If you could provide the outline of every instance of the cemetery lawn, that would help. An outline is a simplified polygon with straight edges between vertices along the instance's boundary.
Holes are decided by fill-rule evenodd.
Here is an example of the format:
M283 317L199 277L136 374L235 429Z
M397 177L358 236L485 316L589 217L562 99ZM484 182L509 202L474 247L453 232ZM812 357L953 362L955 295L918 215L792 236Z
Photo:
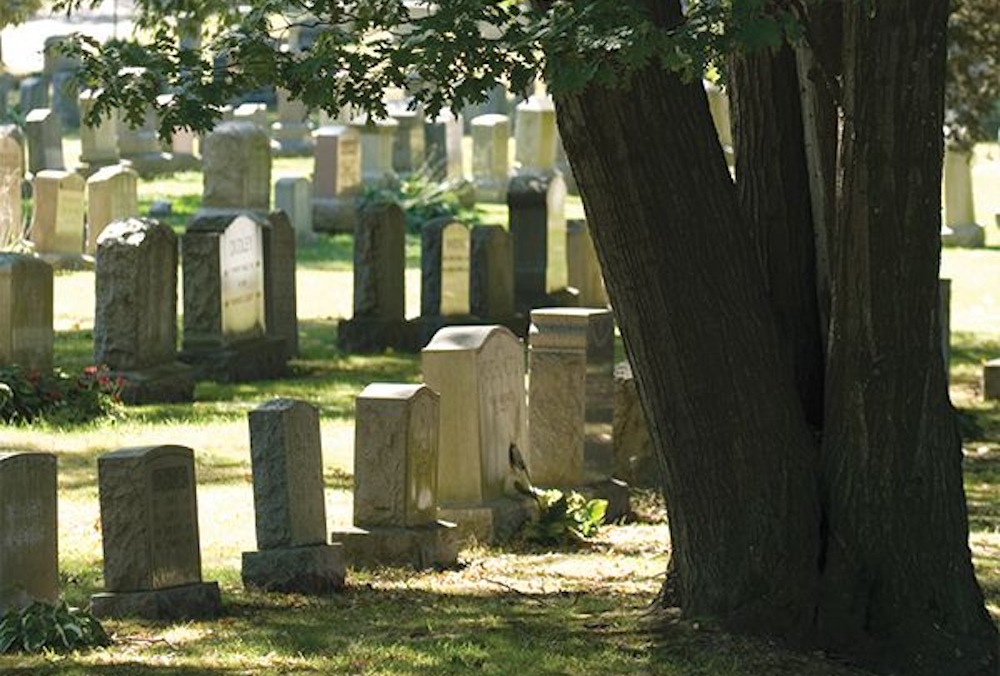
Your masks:
M255 549L247 411L276 396L306 399L320 407L329 530L350 524L354 396L373 381L417 382L420 362L416 355L351 356L339 353L334 346L337 319L352 313L351 238L325 237L299 251L298 283L301 353L286 380L229 385L199 383L194 405L143 406L127 410L121 420L65 429L45 426L3 428L3 450L50 451L59 456L59 534L61 587L68 602L81 606L102 587L96 457L121 447L172 442L195 448L204 579L220 582L225 614L215 621L172 623L106 621L113 645L84 653L0 656L0 674L142 674L172 676L207 674L468 674L649 674L719 676L754 675L842 676L865 673L823 656L794 654L762 641L729 636L709 625L650 611L669 558L669 536L660 502L650 493L635 493L641 517L636 523L609 526L588 546L570 550L542 550L522 544L498 548L470 547L463 552L459 569L416 573L409 570L349 571L345 592L322 598L243 591L239 575L241 552ZM952 394L962 425L973 556L991 613L1000 617L1000 404L981 402L978 380L982 361L1000 355L1000 247L981 251L945 251L942 272L952 278ZM72 271L55 277L56 363L67 370L77 370L91 362L93 273ZM184 216L188 194L200 192L200 182L183 175L158 184ZM412 236L408 241L407 304L411 316L419 309L418 243ZM503 209L490 208L483 220L503 222Z

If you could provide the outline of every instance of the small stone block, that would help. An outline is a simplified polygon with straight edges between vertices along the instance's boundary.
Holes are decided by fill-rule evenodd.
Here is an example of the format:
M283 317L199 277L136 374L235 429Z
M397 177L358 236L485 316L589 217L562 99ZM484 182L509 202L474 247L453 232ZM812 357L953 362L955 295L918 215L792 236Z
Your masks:
M1000 400L1000 358L987 361L983 366L982 385L983 398L988 401L993 400Z
M182 620L213 619L221 614L221 597L217 582L202 582L157 590L130 592L108 592L95 594L91 598L91 613L100 618L121 618L130 617L154 620Z
M245 587L275 592L323 595L343 589L345 578L345 568L342 544L337 543L330 545L318 545L247 552L242 553L242 580Z
M408 527L381 527L366 529L353 527L331 533L331 541L342 543L344 550L344 558L347 565L356 568L372 568L382 566L410 566L416 569L447 568L457 565L459 545L459 533L455 524L443 520L428 525Z

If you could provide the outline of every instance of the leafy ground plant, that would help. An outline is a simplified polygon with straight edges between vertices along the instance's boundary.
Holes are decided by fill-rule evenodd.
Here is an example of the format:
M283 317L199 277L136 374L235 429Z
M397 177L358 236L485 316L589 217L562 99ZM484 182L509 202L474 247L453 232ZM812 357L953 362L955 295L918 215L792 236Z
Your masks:
M110 645L110 639L99 621L87 612L67 605L65 600L53 605L37 601L21 609L13 609L7 612L0 621L0 653L22 652L35 653L47 650L65 651Z
M574 544L588 540L595 536L603 525L608 503L603 499L589 499L574 490L566 492L556 489L542 489L532 486L524 491L534 498L539 508L539 517L526 524L523 534L528 541L545 545L561 545Z
M72 375L58 368L48 372L29 370L14 365L0 368L0 421L6 423L29 422L43 418L55 424L79 424L102 418L115 418L121 411L120 395L124 382L120 376L115 376L104 366L87 366L79 375Z

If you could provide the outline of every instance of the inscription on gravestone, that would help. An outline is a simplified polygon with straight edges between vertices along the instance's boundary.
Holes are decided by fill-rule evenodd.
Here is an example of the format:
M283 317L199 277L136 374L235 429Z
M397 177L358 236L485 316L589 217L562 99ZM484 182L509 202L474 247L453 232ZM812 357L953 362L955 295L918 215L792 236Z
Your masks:
M239 217L232 222L221 237L220 248L221 291L222 295L222 329L224 334L231 337L246 335L253 336L262 334L264 327L264 284L262 239L259 225L249 218Z

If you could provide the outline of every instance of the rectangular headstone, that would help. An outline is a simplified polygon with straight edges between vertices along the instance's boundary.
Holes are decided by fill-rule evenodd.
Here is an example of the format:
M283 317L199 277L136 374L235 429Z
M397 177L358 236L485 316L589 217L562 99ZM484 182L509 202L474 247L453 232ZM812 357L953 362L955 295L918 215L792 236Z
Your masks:
M567 237L566 241L567 261L567 275L568 285L579 290L579 302L582 307L607 307L608 301L602 273L593 242L585 220L575 219L567 222Z
M393 153L396 131L399 123L392 118L370 121L366 118L359 118L350 123L360 134L362 173L361 177L364 184L373 184L380 185L394 179L395 173L393 166Z
M508 146L510 134L509 120L506 115L488 114L474 118L471 123L473 148L473 179L475 184L477 200L485 202L503 202L507 188L509 169L509 150Z
M512 317L515 312L513 249L510 234L499 225L473 227L471 237L470 286L470 305L471 313L479 318L498 319Z
M37 109L48 109L50 106L49 87L49 83L47 79L43 77L28 77L21 80L19 87L19 104L22 114L26 114L31 111Z
M271 125L272 146L276 154L283 156L308 154L312 151L314 144L308 122L308 108L301 100L292 99L288 90L278 87L277 92L277 103L278 121Z
M30 238L39 253L50 254L77 255L83 253L85 209L84 204L85 180L79 175L73 172L58 170L44 170L35 174L33 196L34 210L30 233Z
M463 124L461 116L457 117L448 110L442 110L435 118L426 120L424 124L424 145L428 164L434 178L441 181L446 180L458 181L464 177L462 140L463 136Z
M402 210L397 204L371 206L362 210L355 230L354 247L354 316L401 321L405 318L405 218Z
M470 235L467 227L461 223L446 217L426 222L421 230L422 249L421 254L422 279L421 292L421 316L460 316L469 314Z
M320 544L325 544L327 540L322 454L318 410L306 402L287 399L274 399L249 412L249 418L257 545L259 550Z
M103 168L91 175L86 181L87 195L87 235L85 251L90 254L96 253L98 237L105 227L114 221L138 216L138 174L127 165L115 164Z
M79 102L81 115L80 137L81 143L80 161L91 166L101 166L118 163L120 156L118 141L118 132L119 122L117 111L113 115L102 117L100 122L92 124L87 119L92 111L99 92L92 90L86 90L80 94Z
M34 174L44 170L60 170L65 168L62 144L62 126L58 117L50 108L30 110L25 117L25 133L28 149L28 171Z
M309 242L315 239L312 216L312 185L308 178L302 177L282 177L276 181L274 191L274 206L276 210L281 210L287 214L295 231L298 242Z
M25 173L23 140L17 127L3 124L0 128L0 248L15 243L23 238L24 232L22 201L22 185Z
M421 109L410 110L404 104L390 107L389 114L397 122L393 143L393 169L398 173L412 173L420 169L425 159L424 132L424 115Z
M265 213L270 210L271 168L270 141L265 130L256 124L245 121L233 121L220 124L206 136L202 149L203 163L203 207L211 209L242 209L259 211Z
M315 141L314 162L313 195L317 198L341 198L355 195L360 191L362 174L361 141L357 129L352 127L332 126L319 129L312 134Z
M546 302L546 297L568 286L566 251L565 186L559 173L545 176L539 175L517 176L511 180L507 196L511 235L513 240L516 306L523 312Z
M57 536L57 485L56 456L48 453L0 453L0 616L10 610L25 607L36 600L55 605L59 596Z
M286 359L298 355L298 332L296 286L296 243L295 232L287 215L281 211L275 211L268 215L268 225L263 230L263 250L265 293L265 323L269 335L283 339Z
M354 525L364 528L390 526L405 527L434 524L436 520L437 499L436 495L439 410L438 394L423 385L376 383L366 387L356 398L355 430L354 503Z
M546 96L533 96L516 107L515 146L515 158L519 173L546 173L554 170L556 162L557 136L555 108L551 99Z
M0 365L17 364L25 368L46 371L51 369L53 361L53 274L51 266L38 258L22 254L0 253Z
M171 445L123 448L98 457L98 475L103 543L105 589L110 592L127 592L162 589L201 582L201 567L194 459L191 448Z

